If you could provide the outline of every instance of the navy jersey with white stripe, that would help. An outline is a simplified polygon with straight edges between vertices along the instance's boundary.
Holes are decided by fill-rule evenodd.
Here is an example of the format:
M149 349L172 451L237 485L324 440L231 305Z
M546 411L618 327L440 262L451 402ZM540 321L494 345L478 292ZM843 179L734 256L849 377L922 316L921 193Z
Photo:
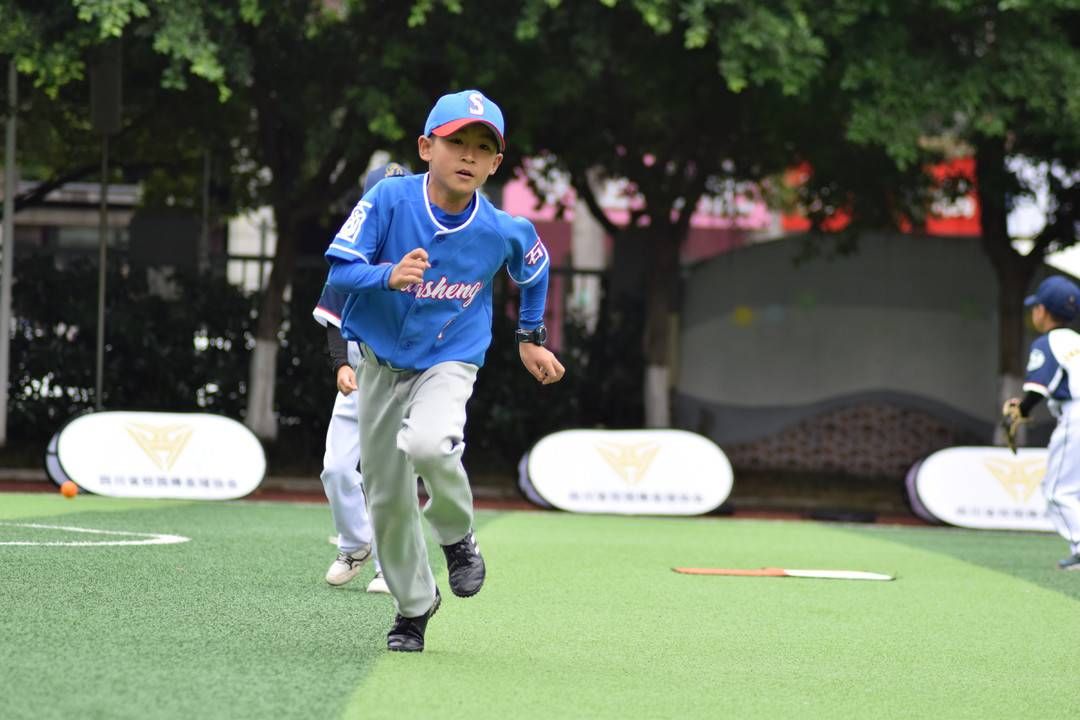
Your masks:
M347 296L327 284L323 288L322 292L316 306L313 311L313 317L320 324L325 327L329 324L341 328L341 319Z
M1029 356L1023 390L1036 392L1052 400L1061 402L1070 400L1080 396L1080 334L1068 328L1056 328L1036 339L1032 344Z
M331 267L327 284L348 296L342 314L342 334L346 339L364 342L383 360L397 368L421 370L451 360L481 365L491 340L493 276L504 266L513 281L524 288L547 282L549 255L530 221L500 211L477 191L468 216L457 227L447 227L436 218L427 195L428 174L384 179L362 198L325 253ZM423 281L395 291L388 286L392 266L417 247L426 249L431 267L426 270Z

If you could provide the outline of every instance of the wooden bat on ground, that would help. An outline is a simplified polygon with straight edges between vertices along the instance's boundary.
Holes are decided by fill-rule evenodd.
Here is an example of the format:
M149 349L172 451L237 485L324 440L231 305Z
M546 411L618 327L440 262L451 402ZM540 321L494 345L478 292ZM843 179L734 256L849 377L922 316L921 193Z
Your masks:
M768 567L755 569L715 568L701 568L677 567L672 569L678 573L696 575L714 575L760 577L789 577L858 580L891 581L895 578L890 575L862 571L836 570L790 569Z

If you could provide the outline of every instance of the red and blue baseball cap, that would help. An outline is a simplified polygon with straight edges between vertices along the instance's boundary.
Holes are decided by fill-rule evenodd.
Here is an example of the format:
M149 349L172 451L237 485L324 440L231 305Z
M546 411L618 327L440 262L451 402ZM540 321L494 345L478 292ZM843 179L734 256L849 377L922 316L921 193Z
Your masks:
M1055 275L1047 278L1039 285L1034 294L1025 298L1024 304L1028 307L1041 304L1053 315L1065 321L1072 321L1080 312L1080 287L1067 278L1059 275Z
M497 104L486 97L479 90L465 90L440 97L430 112L425 125L424 134L428 136L433 134L440 137L449 136L464 126L476 122L482 122L492 129L498 141L500 153L505 150L505 136L503 114Z
M372 169L366 176L363 189L365 195L380 181L386 178L411 175L412 174L407 167L395 162L391 162Z

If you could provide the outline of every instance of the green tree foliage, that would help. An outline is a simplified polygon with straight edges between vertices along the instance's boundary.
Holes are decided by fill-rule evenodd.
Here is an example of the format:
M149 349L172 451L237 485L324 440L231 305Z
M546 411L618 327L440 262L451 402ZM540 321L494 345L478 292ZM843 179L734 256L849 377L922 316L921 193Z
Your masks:
M196 77L178 87L164 79L182 66L182 55L159 52L155 32L162 18L146 15L139 3L108 3L16 3L0 2L4 17L13 17L20 32L0 37L0 57L9 52L20 70L18 149L21 176L38 184L15 197L16 211L42 203L49 192L69 182L99 178L101 163L101 139L91 126L89 73L103 42L112 38L117 21L142 22L123 37L122 130L109 140L110 180L142 183L144 204L200 208L205 156L213 156L216 169L211 195L214 216L225 216L258 204L251 183L256 169L231 139L242 128L247 114L240 105L220 102L223 86ZM167 4L157 4L157 12L165 12ZM6 98L6 84L0 94Z
M918 202L898 203L897 199L924 200L921 166L940 156L942 146L975 156L983 245L997 272L1000 294L1001 339L999 363L1003 376L1022 376L1022 299L1047 251L1075 243L1080 213L1080 92L1080 4L1074 0L987 2L983 0L883 0L872 3L851 3L845 31L830 38L829 72L834 83L819 90L832 134L825 152L815 152L814 143L803 143L800 149L813 158L818 187L830 189L830 199L817 192L816 203L854 209L860 222L876 212L879 219L918 218ZM1041 169L1050 194L1048 223L1025 256L1014 249L1005 223L1017 200L1035 195L1030 176L1023 172L1024 165ZM894 190L881 194L881 183L862 185L850 181L842 168L855 164L882 169ZM838 168L827 163L829 152L851 160ZM884 152L890 164L880 163Z
M106 407L112 409L187 411L202 409L238 417L243 401L242 361L248 350L253 315L250 301L222 280L190 275L177 276L169 298L153 293L147 285L145 273L111 270L107 283L109 312L104 379ZM38 443L57 429L60 423L94 406L94 365L85 361L95 353L96 305L84 301L96 294L97 268L86 259L74 259L58 273L51 255L33 255L17 263L13 302L15 332L11 349L11 423L17 438Z
M119 270L119 263L109 274L107 285L109 313L104 372L104 402L106 409L213 413L243 419L246 409L247 363L253 344L257 298L248 297L221 278L195 273L173 273L164 284L149 286L145 272ZM96 308L83 300L96 294L97 268L87 258L74 258L58 273L51 255L30 255L18 262L13 299L15 330L11 348L10 424L15 445L43 452L46 442L67 420L94 408L94 365L85 361L94 355ZM271 449L272 472L317 472L334 393L333 380L327 369L325 330L312 321L310 297L316 297L324 278L321 269L298 272L293 283L299 301L286 305L278 362L282 392L278 398L283 437L281 450Z
M578 194L616 240L613 290L623 296L617 309L637 305L644 319L644 347L648 365L666 369L670 363L670 318L676 308L679 249L688 232L690 217L701 197L723 179L760 180L791 163L791 147L775 129L794 95L803 92L825 62L825 44L812 24L807 3L671 2L527 2L516 33L523 43L523 60L531 72L531 91L543 100L518 109L530 148L551 154L549 167L568 170ZM618 225L607 218L596 198L595 180L627 178L631 211L629 223ZM653 413L654 420L665 423L666 410ZM513 87L500 83L500 91L514 97Z
M14 54L23 73L32 75L47 97L55 97L86 73L80 52L91 50L97 41L123 35L127 55L150 62L148 77L124 80L158 98L164 93L180 103L177 116L154 107L149 117L166 123L151 123L139 151L143 179L155 180L167 188L150 196L173 198L172 188L194 196L198 175L177 136L191 133L195 158L214 151L230 180L217 188L228 199L217 206L269 205L273 208L277 241L274 264L258 315L257 339L272 357L282 319L283 294L291 280L303 231L327 219L342 196L356 192L373 150L404 143L421 121L436 87L444 90L447 74L439 60L416 52L416 47L438 48L437 37L419 37L429 26L409 29L418 19L410 3L312 2L306 0L218 2L140 2L133 0L72 0L72 5L49 8L9 1L3 6L29 33L27 42L6 34L0 49ZM273 357L258 365L272 372L253 375L249 398L269 399L259 407L273 409ZM78 175L59 162L46 159L47 174L59 183ZM156 140L173 164L145 164ZM427 2L421 6L428 14L456 4ZM57 134L71 132L62 119L53 125ZM212 87L218 96L211 102L204 92ZM127 66L141 70L146 64L128 61ZM187 173L169 173L180 163ZM63 54L63 61L52 62L53 52ZM49 112L63 113L63 107L54 104ZM67 75L49 68L67 67ZM139 126L134 118L124 130Z
M149 287L144 273L112 270L107 281L110 311L104 373L106 409L216 413L243 420L246 409L247 362L253 344L257 301L218 277L183 273L173 274L163 291ZM640 395L625 392L638 379L625 376L633 368L640 368L633 328L613 325L594 335L571 323L567 328L562 357L569 370L565 383L542 388L522 369L513 335L516 319L496 313L494 341L470 402L468 463L471 470L506 476L539 436L570 427L635 427L641 422ZM38 462L50 437L68 420L94 408L94 367L85 360L94 353L95 306L82 300L96 293L97 269L88 259L74 259L58 274L52 256L38 255L21 259L16 269L10 408L13 447L21 448L28 461ZM295 301L286 305L278 355L280 439L268 448L271 473L317 476L335 390L327 362L325 329L311 320L311 298L316 296L325 276L320 268L304 267L294 275ZM497 289L498 307L505 307L510 283L500 278Z
M642 394L638 391L643 365L640 337L641 317L601 313L609 319L592 333L572 318L565 322L559 356L567 370L564 379L555 385L541 386L522 368L514 332L517 326L516 315L496 312L493 323L493 340L470 400L467 433L469 451L466 458L470 468L505 474L537 440L553 432L570 428L593 427L640 428L643 415ZM495 308L503 308L518 301L504 276L496 278Z
M118 178L145 182L147 202L196 206L203 158L213 157L213 206L221 214L259 205L272 205L280 244L269 287L261 298L253 337L277 344L290 321L281 300L302 250L320 247L358 192L360 178L374 149L385 149L406 162L415 156L415 137L433 98L450 88L477 86L491 93L506 109L511 147L503 176L525 155L541 155L550 167L569 171L576 189L618 241L611 292L638 299L611 310L608 327L620 313L644 328L646 363L667 366L668 317L677 306L678 252L696 201L723 179L763 179L795 162L807 161L814 172L801 197L817 222L842 209L852 213L856 227L919 223L932 195L923 170L944 145L976 153L985 245L1002 282L1002 369L1014 373L1019 362L1019 300L1044 252L1076 240L1080 65L1077 53L1078 0L988 2L973 0L785 0L758 2L735 0L526 0L510 5L493 0L341 1L81 0L47 3L0 0L0 57L14 57L29 89L24 95L21 149L25 169L46 184L95 175L98 145L88 120L86 69L99 42L122 35L125 64L125 127L112 143ZM1013 202L1033 190L1009 162L1017 156L1045 169L1051 193L1051 220L1027 257L1013 251L1003 223ZM593 180L624 177L634 201L630 223L618 226L600 212Z

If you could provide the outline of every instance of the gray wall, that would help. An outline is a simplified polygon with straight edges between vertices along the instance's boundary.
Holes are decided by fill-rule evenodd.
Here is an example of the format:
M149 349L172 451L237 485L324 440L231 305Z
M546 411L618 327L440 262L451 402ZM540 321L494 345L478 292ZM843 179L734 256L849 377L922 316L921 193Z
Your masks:
M921 410L969 433L987 433L998 416L996 279L976 239L874 235L862 237L854 254L795 262L806 247L802 238L791 238L745 247L692 267L684 292L675 401L675 424L705 432L720 444L750 442L822 412L868 403L882 403Z

